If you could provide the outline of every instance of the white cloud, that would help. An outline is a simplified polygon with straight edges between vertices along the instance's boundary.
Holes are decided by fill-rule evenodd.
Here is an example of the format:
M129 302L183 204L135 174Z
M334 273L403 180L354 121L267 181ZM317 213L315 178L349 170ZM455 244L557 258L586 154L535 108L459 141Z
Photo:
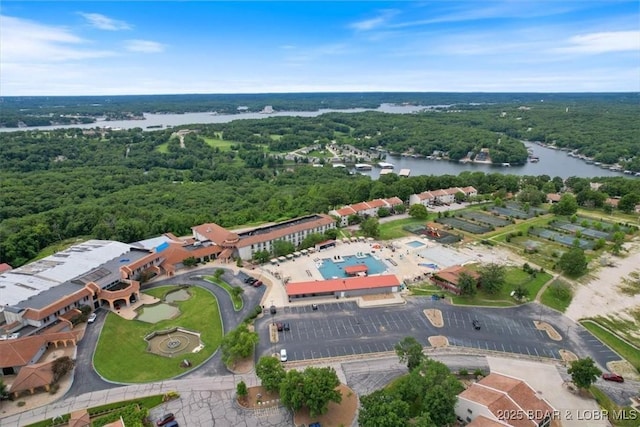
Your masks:
M7 63L46 63L113 56L115 52L87 48L89 42L74 34L68 29L64 27L48 26L24 19L7 16L0 16L0 26L2 30L2 37L0 37L0 50L2 54L3 69Z
M103 30L113 31L128 30L132 27L127 23L123 21L113 19L101 14L97 13L89 13L79 12L78 14L86 19L91 26Z
M567 40L566 45L557 48L552 51L562 53L573 53L596 54L611 52L616 52L631 51L640 52L640 31L617 31L613 32L599 32L573 36Z
M125 48L129 51L133 52L150 53L159 53L164 51L166 46L160 43L152 41L135 39L136 40L127 40L125 43Z
M358 31L367 31L375 29L385 25L391 18L400 12L397 10L382 10L378 16L370 19L354 22L348 25L349 27Z

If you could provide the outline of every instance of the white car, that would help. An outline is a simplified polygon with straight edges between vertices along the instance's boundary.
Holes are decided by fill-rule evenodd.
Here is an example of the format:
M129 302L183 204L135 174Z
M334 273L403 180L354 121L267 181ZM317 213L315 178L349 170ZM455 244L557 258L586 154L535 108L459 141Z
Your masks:
M286 362L288 358L287 357L287 353L286 349L281 349L280 352L280 361L282 362Z
M91 313L88 317L87 321L88 323L92 323L96 321L97 315L95 313Z

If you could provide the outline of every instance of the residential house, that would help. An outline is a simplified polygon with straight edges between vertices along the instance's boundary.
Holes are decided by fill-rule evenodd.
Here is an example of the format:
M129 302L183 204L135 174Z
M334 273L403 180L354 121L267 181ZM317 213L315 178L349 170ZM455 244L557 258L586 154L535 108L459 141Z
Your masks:
M330 211L329 214L337 218L340 226L347 226L349 216L356 215L363 217L372 217L377 216L380 208L386 208L391 210L399 205L403 205L403 201L397 197L393 197L386 199L377 199L366 202L362 202L355 204L346 206L340 209Z

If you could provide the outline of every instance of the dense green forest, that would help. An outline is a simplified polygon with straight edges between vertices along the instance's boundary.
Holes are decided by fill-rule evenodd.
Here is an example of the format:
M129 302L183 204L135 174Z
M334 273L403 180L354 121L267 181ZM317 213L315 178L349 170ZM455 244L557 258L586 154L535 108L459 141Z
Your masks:
M441 188L472 185L482 193L513 192L527 186L559 189L563 180L546 176L534 177L469 172L454 176L417 176L403 179L391 173L375 181L361 175L351 175L344 169L316 168L284 159L284 153L309 144L330 142L347 143L361 147L380 146L390 150L430 153L434 150L447 150L452 157L486 146L509 160L521 155L520 132L537 132L538 127L527 114L536 109L523 110L515 106L486 105L453 111L436 111L407 115L397 115L372 112L354 114L332 113L313 118L283 117L254 120L239 120L224 124L187 126L194 131L184 137L184 149L172 134L176 129L146 132L139 128L123 131L67 129L0 133L0 261L19 266L29 261L44 247L67 238L82 236L131 242L170 231L180 235L190 234L190 226L213 220L227 227L283 219L315 212L326 212L337 206L380 197L398 196L405 200L414 193ZM611 196L640 195L640 180L620 178L599 178L605 184L600 190ZM589 203L588 180L572 179L572 186L585 191L583 202ZM611 107L617 116L633 108L625 104ZM607 129L602 134L623 135L627 129ZM544 105L567 115L565 108ZM621 124L619 116L613 123Z

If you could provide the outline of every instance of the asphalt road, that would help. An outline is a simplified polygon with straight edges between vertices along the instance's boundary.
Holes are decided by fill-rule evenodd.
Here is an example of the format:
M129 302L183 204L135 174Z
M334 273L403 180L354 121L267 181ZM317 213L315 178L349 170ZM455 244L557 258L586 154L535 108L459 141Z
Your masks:
M367 308L361 309L353 302L340 302L319 305L315 312L310 306L283 308L275 316L267 316L257 321L257 329L261 337L258 349L259 356L277 353L282 348L286 348L289 360L295 361L388 351L393 351L395 344L406 336L413 336L425 346L429 346L428 337L438 335L448 336L450 345L561 360L560 349L574 351L579 357L590 356L604 368L608 361L621 360L617 355L589 334L585 329L554 311L533 304L510 308L485 308L453 306L424 297L411 297L405 305ZM427 319L422 311L428 308L436 308L442 310L445 326L437 329ZM536 329L534 320L541 320L551 324L563 337L562 341L552 341L544 331ZM279 332L278 343L270 343L268 327L271 322L289 323L290 331ZM471 322L475 319L480 322L481 330L475 330Z
M189 284L208 289L217 297L225 333L234 328L259 304L265 289L246 286L243 282L245 275L235 276L231 270L226 270L223 279L233 285L242 286L245 291L243 295L244 305L241 311L236 312L226 290L201 279L202 276L213 275L218 268L210 268L185 273L169 278L156 281L142 286L142 290L168 285L183 284ZM103 326L107 312L101 309L97 312L97 320L92 324L88 324L83 340L78 345L76 357L76 366L74 372L74 381L64 397L77 396L94 391L107 389L120 386L123 384L107 382L93 370L93 355L98 341L99 333ZM225 375L229 373L220 360L220 356L217 351L210 360L181 377L183 378L219 375Z
M433 301L425 297L411 297L405 305L359 309L354 302L339 302L319 305L318 310L312 310L311 305L280 308L275 315L267 314L256 321L256 329L260 336L256 357L277 352L282 348L287 348L289 360L298 361L349 355L362 355L393 350L396 343L406 336L413 336L428 348L428 336L447 335L450 345L556 359L560 359L559 349L568 349L580 357L591 356L605 371L607 362L621 358L596 339L583 327L558 313L535 303L512 308L484 308L452 306L440 301ZM264 289L251 287L243 283L244 275L235 276L227 269L223 277L227 282L245 288L243 310L235 312L226 290L205 281L200 277L214 274L215 268L185 273L144 286L143 289L172 284L192 284L208 289L217 297L225 333L237 326L261 300ZM105 311L99 310L96 322L88 326L84 338L78 345L74 382L65 397L79 396L94 391L122 386L105 381L93 369L92 359L98 337L106 316ZM181 377L185 379L225 375L229 373L220 360L220 355L217 351L210 360ZM356 372L357 382L364 383L363 389L371 391L404 372L398 369L378 372L374 377L367 378L367 371ZM599 381L610 396L622 404L634 393L633 384L611 384ZM292 330L279 333L279 342L271 345L267 326L272 322L287 322ZM536 329L533 324L534 319L550 323L563 337L563 341L553 341L542 331ZM445 327L436 329L426 318L423 309L438 308L443 312ZM476 318L481 324L481 330L475 330L470 322ZM463 368L470 368L472 364L468 364Z

